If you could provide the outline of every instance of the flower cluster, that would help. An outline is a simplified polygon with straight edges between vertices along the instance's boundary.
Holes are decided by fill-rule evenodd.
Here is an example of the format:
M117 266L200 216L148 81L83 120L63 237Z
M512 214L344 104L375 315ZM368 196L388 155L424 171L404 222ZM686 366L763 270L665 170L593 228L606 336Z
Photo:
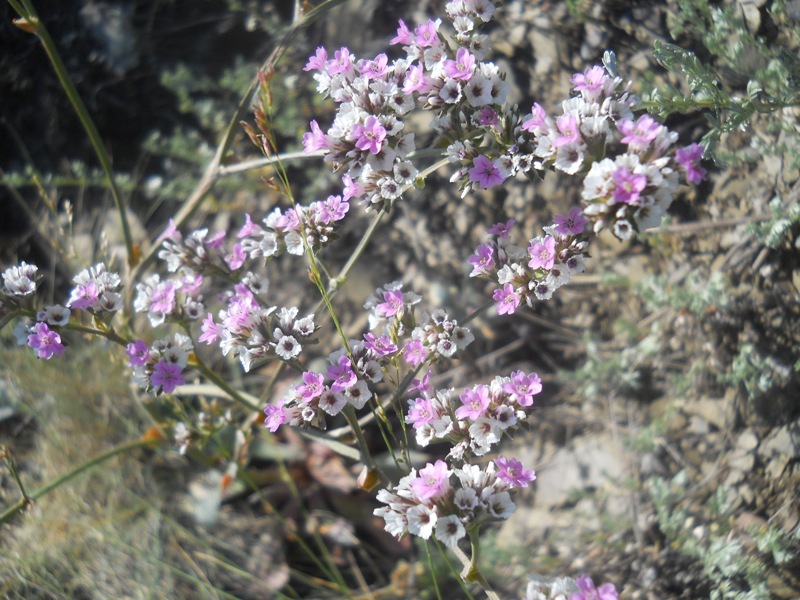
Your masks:
M393 488L380 490L376 498L386 505L375 510L374 514L385 519L385 530L399 538L408 533L428 540L432 535L446 546L454 548L467 533L475 532L482 523L507 519L516 509L509 492L515 488L525 487L535 479L535 472L526 469L516 460L507 460L503 456L483 467L467 464L460 468L449 468L447 462L440 460L428 464L418 472L414 469Z
M617 600L619 595L614 584L608 583L603 584L597 588L589 575L583 574L576 581L569 578L548 579L537 576L529 576L529 582L523 600Z
M127 345L126 352L129 358L129 364L133 369L133 379L141 387L156 394L173 392L177 386L185 383L184 371L187 367L188 359L193 350L193 345L190 338L178 333L169 337L158 340L149 347L143 340L137 340Z
M0 296L0 318L19 316L14 332L18 344L30 346L38 358L47 359L63 354L66 346L62 340L61 332L69 323L74 310L82 310L96 318L107 321L122 307L122 298L118 291L121 281L117 273L108 271L106 265L101 263L82 271L72 279L76 286L71 291L66 307L59 304L49 305L35 312L35 322L29 323L27 318L33 316L33 299L37 286L38 267L22 262L19 266L10 267L3 272L2 276L4 284Z
M468 328L458 325L456 320L449 318L448 314L442 309L435 309L424 322L413 329L411 333L411 339L407 341L403 349L403 357L408 364L415 366L427 362L431 364L442 358L450 358L458 351L464 349L474 340L474 336Z
M447 458L463 460L469 455L481 456L487 454L501 439L504 433L513 431L527 416L527 412L533 404L533 397L542 391L541 379L536 373L526 374L522 371L517 371L506 377L495 377L489 385L482 384L463 390L456 401L453 390L425 391L421 396L408 401L409 407L405 419L414 429L417 443L423 447L433 442L446 440L453 445Z
M250 370L254 362L275 354L283 360L288 361L296 358L303 349L302 343L310 339L316 329L313 314L297 319L299 311L298 307L262 307L254 293L243 283L236 285L233 292L229 295L227 309L223 309L218 312L219 323L215 321L212 313L208 313L201 326L202 334L198 340L209 345L218 343L225 357L230 353L238 357L246 371Z
M549 300L557 289L569 282L572 275L582 272L585 268L586 248L588 244L584 231L588 221L578 208L573 208L568 215L557 215L552 225L544 228L545 235L531 239L526 249L513 245L509 236L515 222L499 223L490 228L487 242L480 244L468 262L473 266L470 277L483 277L500 285L493 293L493 298L497 303L497 314L513 314L522 303L532 306L536 300Z

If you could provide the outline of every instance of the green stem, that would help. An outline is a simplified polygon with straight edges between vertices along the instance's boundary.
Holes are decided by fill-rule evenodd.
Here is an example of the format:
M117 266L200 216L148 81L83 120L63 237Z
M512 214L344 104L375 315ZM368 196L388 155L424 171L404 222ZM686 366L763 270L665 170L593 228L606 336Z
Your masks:
M205 377L227 393L231 398L251 411L260 412L263 408L259 405L254 403L243 395L237 390L227 383L225 380L210 369L198 359L190 365L198 369Z
M136 449L154 445L161 440L147 435L135 440L129 441L114 447L107 451L92 458L26 496L3 512L0 516L0 524L3 524L28 507L36 500L65 483L95 466L104 462L116 456Z
M465 553L456 546L453 550L456 555L462 563L464 567L461 573L462 580L471 583L476 583L481 586L490 600L499 600L499 596L493 590L491 586L479 569L478 564L480 553L480 546L479 533L477 528L469 532L471 547L471 557L467 557Z
M39 18L30 0L8 0L12 6L29 27L24 29L33 33L39 38L59 80L84 128L88 136L103 170L107 178L112 197L119 215L126 246L128 264L132 266L135 261L135 250L124 204L119 190L115 181L108 152L91 117L73 83L49 33Z

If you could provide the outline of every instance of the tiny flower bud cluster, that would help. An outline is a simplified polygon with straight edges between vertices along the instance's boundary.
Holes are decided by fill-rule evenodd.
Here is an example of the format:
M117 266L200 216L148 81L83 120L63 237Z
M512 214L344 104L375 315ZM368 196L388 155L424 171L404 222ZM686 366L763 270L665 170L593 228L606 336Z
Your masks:
M237 284L228 301L228 307L218 312L219 324L215 321L213 315L209 312L201 327L202 333L198 340L209 345L218 343L225 357L232 352L234 356L238 356L245 370L249 371L255 361L274 355L286 361L296 358L302 351L302 343L310 339L316 329L312 314L298 319L299 308L293 307L279 309L275 306L263 308L252 291L244 284Z
M392 489L384 489L378 492L377 499L386 505L375 510L374 514L385 519L385 530L399 538L408 533L427 539L433 536L447 547L455 547L461 539L484 523L508 519L517 507L511 500L510 490L519 487L525 487L536 478L533 471L525 470L519 462L500 457L494 462L490 462L484 467L467 464L460 468L449 468L447 462L440 460L428 464L418 472L414 469Z
M203 276L188 269L184 269L180 278L162 280L158 273L153 273L136 285L137 296L134 301L134 309L138 312L147 313L151 326L156 327L169 319L173 321L194 321L200 318L205 311L200 290L203 280Z
M411 338L405 345L403 349L403 357L408 364L416 366L424 362L433 363L442 358L450 358L458 351L464 349L474 340L474 336L468 328L459 326L456 320L450 319L444 309L435 309L424 323L414 328L411 333Z
M178 333L169 337L158 340L149 347L143 340L138 340L126 346L126 353L129 358L129 364L133 369L133 379L141 387L158 395L162 393L172 393L176 387L185 383L184 371L187 365L189 356L194 349L190 338Z
M489 231L488 241L479 245L469 261L473 268L469 276L486 278L496 282L501 286L493 292L493 298L497 303L497 314L513 314L523 302L531 307L536 300L549 300L557 289L569 282L572 275L583 271L585 267L585 253L588 243L583 232L588 221L577 208L573 208L568 215L557 215L552 226L544 227L545 235L530 240L526 250L510 243L509 232L514 225L513 221L495 224Z
M447 457L462 460L471 455L484 456L501 440L503 435L512 431L527 417L527 412L533 404L533 396L541 392L542 386L538 374L517 371L506 377L497 377L488 385L482 384L463 390L456 401L453 390L424 391L422 396L408 401L409 407L404 421L413 427L418 445L424 447L439 441L448 441L453 445Z
M339 414L346 405L350 404L357 410L362 409L373 396L370 386L379 382L384 378L381 364L383 357L397 352L397 347L390 344L387 339L381 341L381 345L377 346L373 335L372 341L359 342L354 340L349 342L351 357L343 350L332 353L328 358L330 364L324 374L307 371L302 374L303 384L295 386L280 400L278 406L270 405L266 407L266 425L273 433L283 424L306 427L310 426L322 429L326 428L325 414L332 416Z

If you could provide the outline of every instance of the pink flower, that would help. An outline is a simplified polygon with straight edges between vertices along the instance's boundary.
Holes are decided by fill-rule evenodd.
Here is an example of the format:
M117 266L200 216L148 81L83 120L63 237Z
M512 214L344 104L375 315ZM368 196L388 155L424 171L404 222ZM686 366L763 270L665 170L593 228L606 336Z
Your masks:
M394 316L401 312L403 308L403 293L399 290L392 290L383 293L384 302L377 305L375 310L378 316L382 318L386 318Z
M540 133L548 129L547 124L547 116L543 107L539 103L534 103L531 110L531 115L522 122L522 129L534 133Z
M475 69L475 57L464 47L458 49L455 60L446 60L444 64L444 72L448 77L465 81L470 79Z
M361 60L358 65L364 80L368 80L374 78L379 78L386 74L387 70L388 58L385 53L381 53L373 60Z
M580 142L580 133L577 118L572 114L566 114L557 118L556 123L556 127L561 135L555 138L552 145L557 148L563 146L576 144Z
M245 217L245 223L240 229L237 233L237 237L240 238L250 236L256 234L261 231L261 228L257 225L253 223L250 214L246 212Z
M493 162L483 155L479 155L473 161L473 168L469 169L470 181L477 183L483 189L488 189L503 182L505 178L495 162Z
M414 429L419 429L436 418L437 415L430 398L420 397L409 401L409 409L405 419L406 423L412 424Z
M598 97L607 79L605 71L601 66L592 66L583 73L579 73L572 76L571 81L574 87L575 91L581 92L585 92L584 96L590 99L594 99Z
M549 235L544 238L538 238L534 239L528 249L531 259L527 265L532 269L541 269L550 270L554 265L556 253L555 250L555 238Z
M512 372L510 376L511 382L502 384L503 391L514 396L517 402L520 406L527 407L533 405L533 396L543 391L540 377L535 372L527 376L523 371L520 370Z
M311 371L307 371L303 373L302 377L304 384L297 387L297 393L300 395L303 402L308 403L314 399L320 397L325 387L323 382L325 377L321 374L318 374Z
M347 355L343 355L338 360L337 365L331 365L326 372L325 376L334 381L331 385L331 390L335 392L341 392L353 386L357 381L357 377L352 368L352 364L350 359Z
M407 342L403 350L403 358L410 366L416 366L422 363L426 359L426 354L424 346L421 340L417 339L412 339Z
M509 283L505 283L502 289L496 289L493 294L493 300L497 301L497 313L501 315L506 314L513 314L520 304L520 298L514 287Z
M431 372L432 371L428 370L421 380L415 379L413 380L412 384L409 388L409 393L421 393L427 391L430 387L430 382Z
M311 132L303 134L303 140L304 152L308 154L321 149L327 149L329 146L327 136L321 129L315 119L310 122Z
M318 47L314 56L310 57L303 70L306 71L314 70L321 71L325 68L328 57L327 53L324 47Z
M617 126L619 130L625 136L621 139L621 143L628 144L631 149L636 152L645 150L653 140L655 140L662 129L661 125L651 117L647 115L642 115L636 122L625 120L619 122Z
M525 469L521 462L515 459L507 459L500 455L495 461L498 470L497 477L514 487L527 487L529 483L536 479L535 471Z
M369 115L363 125L359 123L354 125L352 129L352 136L356 138L355 146L360 150L369 152L376 155L380 153L382 146L387 134L386 130L375 116Z
M465 389L459 396L462 402L462 406L457 409L455 415L459 420L468 418L475 420L484 414L490 403L490 399L487 385L478 385L471 389Z
M398 351L398 346L392 343L388 336L384 335L377 337L369 331L368 333L364 334L365 343L365 347L371 350L381 357L391 355Z
M342 47L334 53L334 59L327 64L327 74L332 76L338 74L342 74L346 76L352 75L354 72L354 68L349 49Z
M428 463L424 468L420 470L417 478L411 481L411 486L416 494L417 498L424 501L437 498L445 495L450 489L449 478L450 472L447 468L447 464L442 460L438 460L433 464Z
M142 340L136 340L136 341L127 345L126 349L126 353L129 357L129 361L128 364L133 367L136 366L144 366L150 357L150 351L148 345Z
M151 382L155 387L160 387L166 393L172 393L177 386L185 383L185 379L182 374L182 368L179 364L171 363L161 360L155 365L153 374L149 377Z
M684 172L686 179L689 183L698 184L705 178L707 171L698 165L703 156L703 147L696 143L691 144L691 145L676 151L676 160Z
M595 584L588 575L583 574L575 581L581 592L570 594L570 600L617 600L619 596L614 585L610 583L603 584L599 588L595 588Z
M237 270L243 265L247 256L243 249L241 244L237 243L230 254L226 255L225 261L231 270Z
M27 335L27 345L34 350L38 358L49 360L51 357L63 354L65 347L61 342L61 338L59 334L51 329L46 323L38 322L32 328L33 333Z
M475 254L471 255L468 260L469 264L473 265L473 269L469 276L471 277L478 275L488 274L490 270L494 265L494 260L493 256L494 252L494 248L487 244L480 244L477 249Z
M437 22L430 19L427 22L416 27L414 31L415 35L414 39L414 43L421 47L426 47L433 46L438 40L437 34L438 26Z
M612 173L611 179L616 186L613 192L613 198L615 202L637 205L641 203L641 193L647 185L647 177L643 174L634 174L626 167L620 167Z
M319 216L321 224L327 224L339 221L344 218L350 207L349 202L338 195L330 195L322 204Z
M578 207L571 208L568 216L560 215L556 215L554 219L554 231L559 235L563 237L570 235L578 235L584 231L585 227L588 222Z
M413 92L425 93L431 90L431 84L425 74L423 66L418 64L414 64L409 67L406 73L403 85L403 92L407 95Z
M413 39L413 34L408 28L405 22L400 18L399 23L397 31L397 35L390 40L390 45L394 45L398 44L407 45L411 44Z
M214 320L213 315L209 312L206 317L201 326L202 335L199 337L198 341L210 345L214 343L222 337L222 329Z
M489 234L496 235L502 238L507 238L511 230L515 223L515 219L511 219L504 223L500 222L493 225L488 231Z
M280 426L288 420L288 416L282 407L283 403L282 399L278 406L272 405L267 405L264 410L266 418L265 419L265 426L273 433L277 431Z

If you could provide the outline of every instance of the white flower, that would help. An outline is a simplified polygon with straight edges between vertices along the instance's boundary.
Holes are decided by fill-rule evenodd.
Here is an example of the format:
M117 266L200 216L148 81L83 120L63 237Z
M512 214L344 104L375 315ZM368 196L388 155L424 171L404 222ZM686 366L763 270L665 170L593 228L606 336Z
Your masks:
M347 399L343 394L327 389L321 395L318 402L320 408L331 416L337 415L347 403Z
M290 360L299 355L302 350L302 346L293 336L284 334L279 330L275 331L277 341L275 345L275 351L278 356L285 360Z
M412 507L406 512L406 516L408 523L407 525L409 533L416 535L426 540L430 538L437 521L437 516L435 508L431 508L425 505L420 504Z
M435 528L435 537L446 546L452 548L456 547L459 540L465 536L466 532L461 520L455 515L448 515L437 520Z
M490 495L486 500L488 512L493 516L499 519L507 519L512 515L516 508L516 505L511 500L510 494L506 491L502 491Z
M362 380L357 380L356 384L348 388L344 391L344 395L347 401L357 409L363 408L370 399L372 395L366 382Z

